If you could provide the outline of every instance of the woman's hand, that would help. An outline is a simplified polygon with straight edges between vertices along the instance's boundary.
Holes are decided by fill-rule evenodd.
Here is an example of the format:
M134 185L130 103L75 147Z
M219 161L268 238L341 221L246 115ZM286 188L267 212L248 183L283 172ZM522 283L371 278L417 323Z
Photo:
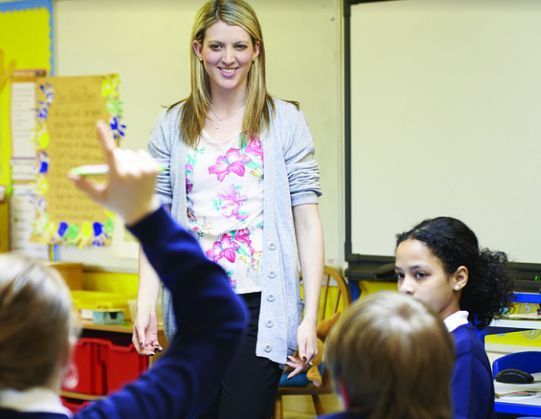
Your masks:
M313 365L312 361L318 353L317 344L316 326L315 322L307 319L304 319L299 326L297 330L298 353L294 356L288 356L288 359L285 364L294 370L289 374L287 378L291 378L308 369Z
M152 310L138 310L138 311L134 325L132 337L132 342L138 353L142 355L155 355L156 352L161 352L163 349L158 340L158 322L156 313Z

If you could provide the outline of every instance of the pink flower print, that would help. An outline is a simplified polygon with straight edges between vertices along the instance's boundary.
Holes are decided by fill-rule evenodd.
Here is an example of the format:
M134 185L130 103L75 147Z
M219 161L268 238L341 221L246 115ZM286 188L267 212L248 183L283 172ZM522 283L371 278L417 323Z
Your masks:
M218 194L219 198L224 202L221 208L225 210L223 214L226 218L234 217L238 220L244 220L249 216L246 214L239 214L240 207L245 203L246 197L238 193L236 188L232 184L225 194Z
M224 234L220 241L214 241L213 247L206 252L206 256L213 261L216 262L223 258L227 259L231 263L235 262L236 256L236 251L239 247L239 245L231 240L231 236L227 234Z
M240 154L240 150L234 148L230 148L227 152L225 156L218 157L216 164L209 167L209 174L216 174L219 181L223 181L226 176L232 172L236 174L241 177L243 177L245 172L245 163L248 163L250 161L250 157L244 154Z
M247 154L249 154L260 157L262 160L263 156L263 148L262 143L258 137L252 137L245 150Z
M242 229L238 230L237 231L234 238L235 242L242 243L248 248L250 252L250 256L253 257L255 250L252 245L252 242L250 236L250 231L247 227Z
M250 232L248 228L238 229L235 235L235 241L243 243L250 247L251 247L251 245Z

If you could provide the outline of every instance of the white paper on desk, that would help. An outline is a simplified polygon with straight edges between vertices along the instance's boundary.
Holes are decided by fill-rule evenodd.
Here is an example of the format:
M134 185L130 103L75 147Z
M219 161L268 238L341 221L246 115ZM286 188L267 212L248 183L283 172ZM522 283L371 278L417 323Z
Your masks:
M48 246L29 241L33 230L33 225L35 218L35 186L32 184L21 184L23 185L14 184L10 202L11 209L10 214L10 250L18 251L32 257L40 259L48 259Z
M514 401L527 399L536 398L541 396L541 389L536 390L518 390L506 393L496 393L497 400L504 402L510 402Z
M35 147L33 139L36 120L35 104L36 96L34 82L14 82L11 88L11 122L12 144L12 158L35 158Z

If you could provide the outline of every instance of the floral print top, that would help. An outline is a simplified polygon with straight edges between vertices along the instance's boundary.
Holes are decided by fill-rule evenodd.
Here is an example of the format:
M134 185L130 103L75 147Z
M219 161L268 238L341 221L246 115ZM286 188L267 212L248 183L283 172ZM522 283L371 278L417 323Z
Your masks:
M260 277L263 243L263 148L259 137L246 138L246 134L240 133L223 142L215 141L203 130L199 143L188 152L185 163L188 227L195 232L204 251L208 258L220 264L228 274L233 288L240 294L261 291Z

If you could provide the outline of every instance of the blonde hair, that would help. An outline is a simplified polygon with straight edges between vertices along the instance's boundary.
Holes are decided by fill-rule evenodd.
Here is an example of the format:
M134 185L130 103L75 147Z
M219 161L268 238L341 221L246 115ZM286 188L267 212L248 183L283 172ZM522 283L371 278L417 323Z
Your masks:
M351 400L350 410L359 412L369 419L451 419L451 404L450 385L454 359L454 349L450 335L438 315L422 303L408 296L390 292L380 292L363 298L352 304L332 330L326 342L325 355L335 381L341 381L347 389Z
M76 338L78 331L68 288L58 272L37 261L15 254L0 255L0 389L8 388L22 390L38 386L49 386L59 367L59 362L62 356L67 356L69 338Z
M201 7L196 16L192 30L190 45L191 54L190 58L191 72L191 92L188 98L184 99L180 123L180 129L184 141L192 146L196 144L204 126L211 103L210 82L202 62L200 62L192 47L193 40L203 45L207 29L215 23L221 21L229 25L242 27L250 36L253 46L259 43L259 55L254 59L248 74L246 105L246 109L242 126L242 130L248 136L259 135L264 128L268 128L270 124L271 114L274 110L274 103L266 88L265 65L265 49L260 24L253 8L243 0L210 0Z

